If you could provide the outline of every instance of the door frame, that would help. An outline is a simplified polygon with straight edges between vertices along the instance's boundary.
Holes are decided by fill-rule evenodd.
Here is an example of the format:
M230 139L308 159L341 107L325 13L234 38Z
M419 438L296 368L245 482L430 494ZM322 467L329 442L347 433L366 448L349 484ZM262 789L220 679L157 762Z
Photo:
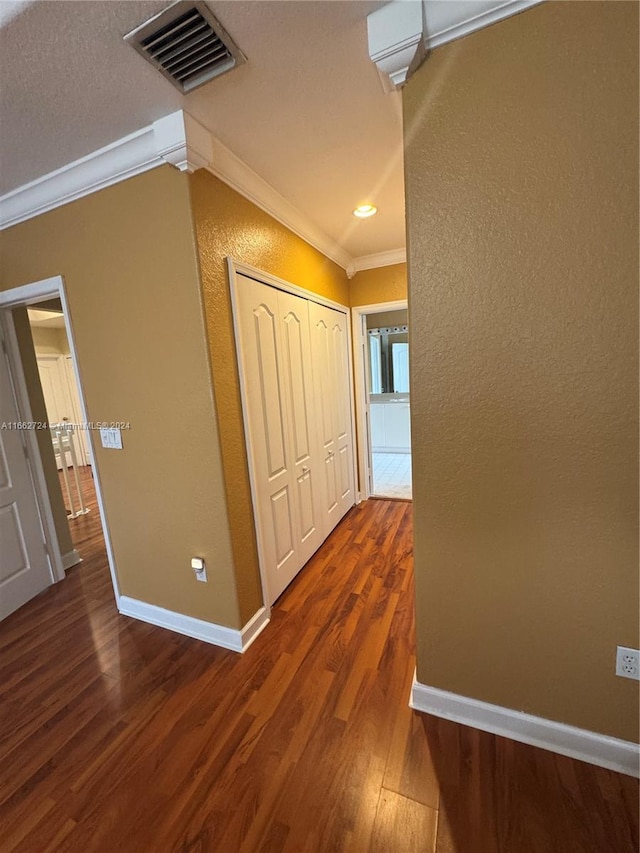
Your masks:
M352 323L353 353L355 380L355 418L358 453L358 476L362 500L368 499L371 495L371 457L369 395L369 384L367 367L368 361L366 326L366 315L405 309L409 308L407 299L351 307Z
M236 357L238 372L246 452L252 503L252 512L256 537L263 603L268 616L271 610L268 593L268 580L266 574L265 550L263 546L261 526L259 522L258 509L259 498L253 463L253 452L248 414L249 410L245 379L245 369L241 349L237 344L241 340L239 321L238 289L240 285L237 276L244 275L259 282L339 311L346 315L347 342L348 352L352 353L352 339L349 307L270 274L227 255L226 261L231 301ZM357 455L356 450L356 433L353 360L349 357L349 383L350 427L351 431L355 503L359 503Z
M18 398L18 404L23 420L33 421L25 378L11 311L17 307L28 307L43 301L57 298L61 301L65 326L73 367L78 389L81 413L84 423L89 423L82 383L79 371L75 342L64 281L61 274L0 292L0 321L5 332L10 372ZM64 580L65 572L56 532L46 480L34 430L25 430L29 457L34 475L34 487L45 530L46 543L55 562L55 581ZM98 507L116 604L119 610L120 593L104 506L102 485L95 461L95 450L93 444L93 433L89 429L89 444L93 461L92 470Z

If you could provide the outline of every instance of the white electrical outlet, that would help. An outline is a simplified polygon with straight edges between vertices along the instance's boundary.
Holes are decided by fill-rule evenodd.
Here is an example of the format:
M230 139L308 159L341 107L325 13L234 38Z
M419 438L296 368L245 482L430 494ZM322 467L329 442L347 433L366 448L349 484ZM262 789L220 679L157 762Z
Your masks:
M640 652L639 650L618 646L616 660L616 675L626 678L640 680Z
M203 558L192 558L191 563L191 567L195 574L197 581L203 582L207 582L206 566Z

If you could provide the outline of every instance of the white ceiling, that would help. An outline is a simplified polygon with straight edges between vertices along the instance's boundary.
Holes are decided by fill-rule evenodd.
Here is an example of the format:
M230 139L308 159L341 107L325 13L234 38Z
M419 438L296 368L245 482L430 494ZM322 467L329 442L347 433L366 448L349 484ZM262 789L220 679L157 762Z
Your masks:
M121 39L124 34L168 5L164 0L73 0L69 2L13 3L14 17L5 14L0 31L0 117L1 127L0 194L6 193L181 108L185 109L354 258L400 248L405 246L401 105L399 93L384 94L376 67L368 57L366 16L384 4L378 0L230 0L207 3L247 57L248 63L184 97ZM368 220L355 220L350 211L364 201L378 205L379 214Z
M30 325L33 327L44 328L65 329L65 322L63 312L45 310L29 309L27 311Z

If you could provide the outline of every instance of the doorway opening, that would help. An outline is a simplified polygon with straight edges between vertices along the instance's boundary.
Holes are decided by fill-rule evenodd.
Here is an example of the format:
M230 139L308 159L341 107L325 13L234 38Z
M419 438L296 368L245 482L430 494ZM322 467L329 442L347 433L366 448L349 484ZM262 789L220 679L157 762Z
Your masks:
M61 299L52 299L26 308L46 411L49 428L57 469L59 473L64 500L72 534L76 526L70 522L90 512L89 502L95 497L92 479L92 461L88 430L82 427L83 423L82 411L74 361L69 343Z
M412 496L409 361L409 321L406 301L356 307L352 309L354 326L357 418L359 449L359 467L361 498L376 497L410 500Z
M22 493L0 495L10 510L5 513L7 541L16 547L7 548L0 563L1 619L18 609L50 585L64 579L67 571L74 567L80 572L83 552L88 554L104 541L116 600L118 591L113 558L106 526L99 479L93 464L92 436L87 418L62 277L58 276L0 293L0 328L3 345L2 372L10 393L5 396L2 441L7 484L12 482L12 467L20 471L20 457L26 465Z

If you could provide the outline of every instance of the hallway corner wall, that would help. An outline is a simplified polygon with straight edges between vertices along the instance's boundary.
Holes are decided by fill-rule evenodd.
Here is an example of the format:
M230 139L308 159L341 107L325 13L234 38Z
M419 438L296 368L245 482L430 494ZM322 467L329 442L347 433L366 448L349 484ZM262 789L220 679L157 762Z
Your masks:
M638 647L638 4L621 2L548 2L435 50L403 89L410 297L417 643L417 679L427 686L631 742L638 740L638 683L615 675L616 645Z

